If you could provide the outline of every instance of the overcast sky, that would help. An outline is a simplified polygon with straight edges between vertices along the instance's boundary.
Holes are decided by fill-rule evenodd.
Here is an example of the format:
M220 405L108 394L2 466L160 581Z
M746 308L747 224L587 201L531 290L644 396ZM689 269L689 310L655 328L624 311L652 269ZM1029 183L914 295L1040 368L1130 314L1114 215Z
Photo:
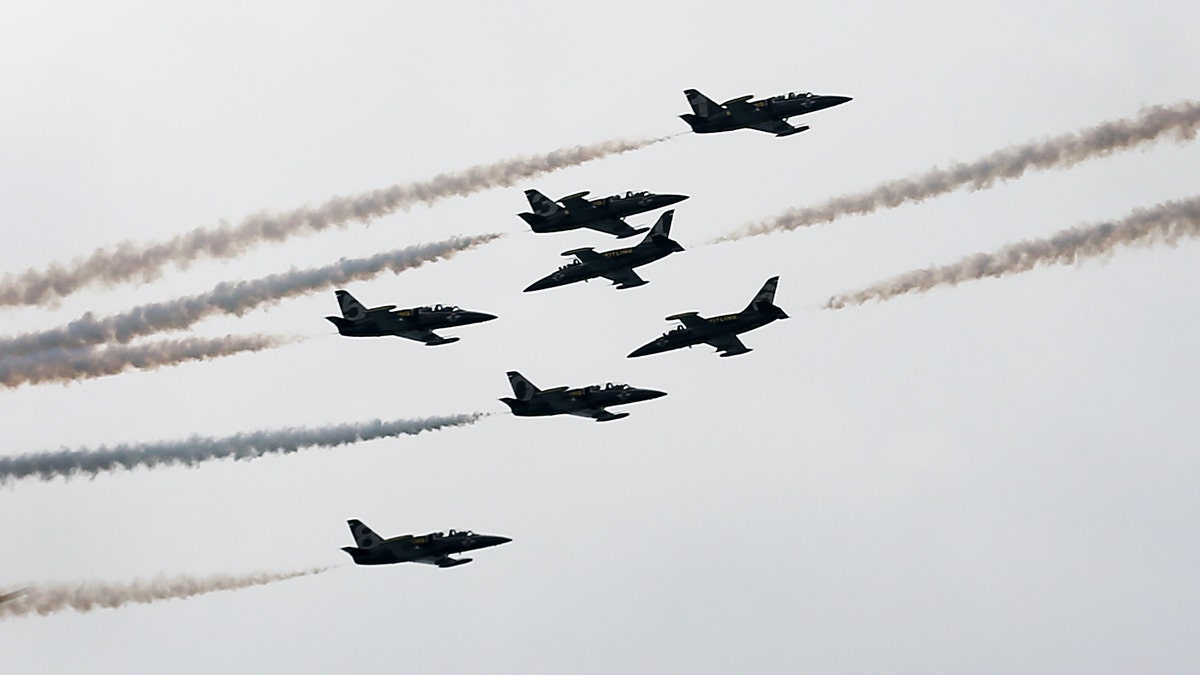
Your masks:
M467 427L267 458L0 485L0 593L19 585L337 567L323 574L192 599L0 621L0 673L315 672L364 669L428 673L1033 672L1195 672L1200 666L1200 540L1194 535L1200 473L1199 242L1190 240L833 311L825 300L896 274L1196 194L1200 147L1168 140L1057 171L786 233L704 245L751 222L1003 147L1135 115L1144 106L1196 98L1200 5L1180 2L830 3L419 3L5 3L0 10L0 212L4 219L0 272L59 265L121 241L145 242L523 155L618 138L651 138L684 131L685 87L719 100L800 91L852 96L853 102L800 119L813 129L785 139L751 131L679 138L527 181L256 249L234 261L201 261L148 283L86 290L51 306L0 309L2 333L12 336L246 280L466 234L509 234L450 260L345 285L367 305L456 304L501 318L448 332L462 341L435 349L399 339L342 339L322 317L337 312L331 288L231 316L216 316L170 336L275 335L304 338L281 348L73 383L0 388L0 455L476 411L495 414ZM687 250L638 271L650 285L620 292L602 281L527 294L520 290L561 264L561 250L621 245L595 232L532 235L520 219L526 187L554 196L639 190L690 194L676 209L673 235ZM672 326L662 317L690 310L709 315L740 310L768 276L781 276L776 302L793 317L742 337L752 353L724 360L706 346L631 361L624 355ZM513 538L461 568L351 566L346 518L360 518L384 536L459 528ZM506 370L519 370L542 388L619 381L670 392L616 422L508 416Z

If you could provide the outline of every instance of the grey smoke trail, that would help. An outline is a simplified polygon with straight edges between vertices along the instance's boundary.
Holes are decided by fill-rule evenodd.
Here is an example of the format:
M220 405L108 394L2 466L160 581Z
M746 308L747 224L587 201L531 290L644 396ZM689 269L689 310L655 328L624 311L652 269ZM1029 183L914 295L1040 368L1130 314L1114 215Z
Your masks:
M113 247L98 249L86 257L67 264L56 263L45 269L29 269L19 274L7 274L0 282L0 305L32 305L54 302L90 284L112 285L129 281L145 282L157 278L168 265L184 266L201 258L233 258L260 243L282 241L294 236L344 226L351 221L369 221L421 203L429 204L453 196L463 196L489 188L510 186L522 180L613 155L640 149L668 139L663 137L637 140L615 140L560 149L546 154L513 158L460 171L440 174L426 181L393 186L350 197L336 197L317 207L305 207L278 214L262 213L251 215L237 225L196 229L162 242L147 244L124 242Z
M136 337L166 331L186 328L206 317L218 313L241 315L256 307L288 297L369 277L388 270L398 273L433 261L451 258L456 254L483 244L501 236L496 233L470 237L460 237L433 243L417 245L358 259L343 259L324 267L290 271L248 281L222 283L202 294L139 306L120 314L101 318L89 313L66 325L57 328L0 339L0 355L8 356L33 353L53 349L67 349L110 342L125 343Z
M144 604L173 599L184 599L213 592L242 589L321 573L331 568L317 567L299 571L278 573L267 572L243 575L222 575L207 577L190 577L184 576L137 581L126 584L91 581L68 584L30 584L21 596L0 604L0 618L38 614L44 616L68 609L85 612L100 608L116 608L131 604Z
M992 187L996 181L1020 178L1029 169L1066 168L1089 159L1101 157L1159 139L1165 134L1173 133L1179 142L1193 139L1200 124L1200 101L1184 101L1170 106L1158 105L1146 108L1136 117L1109 121L1081 131L1002 149L969 163L958 163L944 169L936 167L922 174L887 182L862 192L835 197L817 206L791 209L772 219L749 225L734 233L715 239L713 243L782 231L833 221L843 216L868 214L883 208L894 208L909 202L918 202L963 188L978 190Z
M195 360L207 360L248 351L259 351L288 343L292 339L269 336L240 336L228 335L221 338L188 338L133 345L115 345L102 348L88 347L65 349L50 349L32 354L0 357L0 384L8 387L51 382L65 383L120 373L133 369L148 370Z
M993 253L976 253L950 265L931 267L906 273L855 292L834 296L827 302L826 309L839 309L851 304L858 305L873 299L884 300L906 293L924 292L941 285L955 285L963 281L1008 275L1030 270L1038 265L1067 264L1086 258L1107 255L1117 246L1164 244L1175 246L1181 238L1200 236L1200 196L1187 200L1166 202L1153 207L1136 210L1122 220L1066 229L1044 239L1028 240L1006 246Z
M487 414L478 412L404 420L376 420L314 428L292 428L244 433L222 438L194 436L182 440L151 443L125 444L87 449L49 451L0 458L0 483L34 477L47 481L57 477L95 476L99 473L133 469L137 467L194 466L202 462L227 458L238 460L251 459L270 454L290 454L306 448L331 448L375 439L409 435L472 424Z

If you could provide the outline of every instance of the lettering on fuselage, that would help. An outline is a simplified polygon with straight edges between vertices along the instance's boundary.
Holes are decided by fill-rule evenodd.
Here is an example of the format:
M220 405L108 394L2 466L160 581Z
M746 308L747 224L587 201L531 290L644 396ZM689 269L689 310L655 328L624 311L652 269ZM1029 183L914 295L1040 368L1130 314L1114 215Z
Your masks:
M628 248L605 252L602 254L606 257L618 257L626 255L631 253L635 249L631 248Z
M729 314L731 315L726 315L709 318L708 321L711 323L716 323L733 321L739 318L740 314Z

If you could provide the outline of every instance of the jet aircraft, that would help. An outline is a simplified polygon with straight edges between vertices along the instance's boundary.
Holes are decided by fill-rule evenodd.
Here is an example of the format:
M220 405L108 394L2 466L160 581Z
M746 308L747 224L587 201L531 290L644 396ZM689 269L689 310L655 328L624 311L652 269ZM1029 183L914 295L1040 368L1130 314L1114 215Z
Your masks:
M384 540L361 521L352 519L347 521L357 546L341 548L350 555L357 565L376 565L411 562L435 565L441 568L453 567L471 562L472 558L451 558L449 555L508 543L512 540L506 537L476 534L470 531L451 530L447 533L437 532L419 536L404 535Z
M501 398L511 409L514 416L544 416L566 414L592 418L598 422L615 420L627 417L629 413L612 413L604 408L608 406L639 402L665 396L666 392L632 387L628 385L608 383L603 386L595 385L572 389L564 386L542 391L518 372L510 370L507 374L516 398Z
M336 326L341 335L356 337L396 336L422 342L429 346L443 345L458 341L459 337L443 337L431 332L435 329L490 321L498 317L490 314L462 310L457 307L439 305L398 310L394 304L367 309L349 293L338 289L335 293L342 311L343 317L332 316L324 317Z
M767 280L764 285L746 309L737 313L705 318L693 311L666 317L666 320L679 320L682 325L634 351L627 357L638 357L706 343L716 348L722 357L743 354L751 350L742 343L737 335L763 326L775 320L789 318L787 314L773 303L779 276Z
M786 122L788 118L839 105L853 99L843 96L831 96L808 93L798 94L792 93L754 101L751 95L741 96L719 105L695 89L689 89L684 92L694 113L679 115L697 134L712 133L747 128L772 133L779 137L787 136L807 130L809 126L794 127Z
M671 253L684 250L681 245L669 237L674 210L669 210L662 215L644 239L635 246L602 252L597 252L591 247L570 250L561 254L565 256L574 256L577 260L523 289L527 292L545 289L600 277L609 278L620 290L648 284L632 269L660 259Z
M586 191L563 197L558 204L535 189L524 191L533 211L517 214L527 222L535 233L557 232L581 228L588 228L623 238L645 232L646 228L634 228L624 222L623 217L650 211L677 203L689 197L685 195L658 194L647 192L628 192L599 199L588 200Z

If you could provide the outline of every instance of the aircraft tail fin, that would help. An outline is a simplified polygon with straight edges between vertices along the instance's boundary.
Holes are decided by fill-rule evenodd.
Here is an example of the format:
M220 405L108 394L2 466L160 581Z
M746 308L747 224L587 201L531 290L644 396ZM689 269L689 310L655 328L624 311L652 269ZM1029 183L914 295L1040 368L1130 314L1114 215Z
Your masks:
M687 89L684 92L693 111L698 118L708 118L713 116L721 111L721 106L698 91L694 89ZM684 117L685 121L693 122L686 117Z
M543 218L555 215L563 209L558 204L535 189L525 190L525 194L533 211L533 215ZM524 219L532 225L529 218Z
M517 399L521 401L529 401L540 391L536 386L517 371L510 371L507 373L510 384Z
M347 521L352 534L355 540L357 547L364 549L371 548L381 543L383 539L362 522L356 519L352 519Z
M774 298L776 291L779 277L775 276L768 279L749 305L746 310L761 310L765 308L774 306Z
M645 241L649 241L658 238L669 238L673 219L674 210L672 209L663 213L652 227L646 236Z
M351 294L344 290L337 290L335 293L344 318L351 321L359 320L366 317L367 313L367 309L356 299Z

